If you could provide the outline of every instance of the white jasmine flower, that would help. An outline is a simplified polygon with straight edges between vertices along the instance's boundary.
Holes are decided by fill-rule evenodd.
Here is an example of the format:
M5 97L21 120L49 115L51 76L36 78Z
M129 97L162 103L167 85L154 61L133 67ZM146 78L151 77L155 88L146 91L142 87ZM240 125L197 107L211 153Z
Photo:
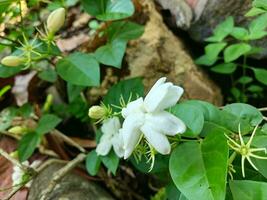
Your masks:
M103 123L101 130L103 134L101 138L100 137L100 142L97 146L96 151L98 155L100 155L104 156L108 154L113 146L113 148L118 157L123 157L124 153L123 144L123 138L121 132L119 131L121 127L121 125L118 117L114 117L112 118L106 119Z
M27 177L27 175L20 167L15 165L13 168L12 179L12 185L13 187L17 187L21 185L22 183L23 185L25 181L27 182L28 177L25 178L26 175ZM24 161L22 164L26 166L29 166L34 169L37 167L41 164L41 161L40 160L36 160L31 164L30 165L28 161ZM30 187L31 183L31 181L29 182L24 186L29 187Z
M124 145L124 158L127 159L132 153L136 146L140 140L140 138L144 133L145 138L152 146L157 151L162 154L169 154L171 150L171 146L166 136L173 136L179 133L185 132L186 128L185 124L179 118L164 110L175 105L182 95L183 93L183 88L176 86L169 82L165 83L166 79L167 78L163 77L156 82L147 95L145 99L141 98L129 103L125 109L123 107L122 114L125 119L123 126L121 131L123 135Z

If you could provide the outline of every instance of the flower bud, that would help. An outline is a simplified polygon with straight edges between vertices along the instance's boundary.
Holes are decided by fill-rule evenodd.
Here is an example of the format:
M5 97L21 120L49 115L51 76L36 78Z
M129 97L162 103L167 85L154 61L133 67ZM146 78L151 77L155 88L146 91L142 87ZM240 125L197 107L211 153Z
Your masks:
M15 126L11 128L7 131L9 132L16 135L20 135L24 134L27 130L27 128L22 126Z
M65 20L65 9L63 8L59 8L55 10L49 15L49 16L47 20L47 28L50 33L54 33L58 31L64 24Z
M18 151L14 151L14 152L9 153L10 156L16 159L18 159Z
M23 64L24 59L20 57L16 56L8 56L4 57L1 61L1 64L8 66L15 67L20 65Z
M99 106L93 106L89 109L89 113L88 114L90 118L95 119L99 119L103 118L106 114L106 111L103 107Z

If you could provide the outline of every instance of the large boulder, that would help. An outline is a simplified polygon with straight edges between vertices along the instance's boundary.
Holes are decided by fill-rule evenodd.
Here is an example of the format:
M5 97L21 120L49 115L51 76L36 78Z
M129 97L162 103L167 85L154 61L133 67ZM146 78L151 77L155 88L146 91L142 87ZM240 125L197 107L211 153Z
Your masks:
M171 32L164 23L162 17L156 9L153 1L149 0L142 0L140 2L143 7L143 12L147 17L147 21L145 24L145 31L141 38L138 39L129 43L126 53L126 61L127 61L131 77L140 76L144 78L144 83L147 89L151 87L158 78L164 76L168 77L168 80L182 86L185 90L184 97L188 99L198 99L208 101L216 105L222 105L222 97L220 89L209 78L205 73L196 66L184 46L182 41Z

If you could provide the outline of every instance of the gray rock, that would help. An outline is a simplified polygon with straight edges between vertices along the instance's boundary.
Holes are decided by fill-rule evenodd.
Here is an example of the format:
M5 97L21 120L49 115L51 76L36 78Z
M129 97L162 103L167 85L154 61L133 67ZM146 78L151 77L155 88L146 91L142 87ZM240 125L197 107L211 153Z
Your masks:
M83 177L80 176L73 172L71 172L65 176L55 188L49 196L48 200L115 200L107 192L98 185L93 182L89 181ZM40 173L33 181L31 185L29 193L28 200L36 200L40 199L40 195L47 187L52 178L52 174L61 168L63 166L60 164L51 164Z

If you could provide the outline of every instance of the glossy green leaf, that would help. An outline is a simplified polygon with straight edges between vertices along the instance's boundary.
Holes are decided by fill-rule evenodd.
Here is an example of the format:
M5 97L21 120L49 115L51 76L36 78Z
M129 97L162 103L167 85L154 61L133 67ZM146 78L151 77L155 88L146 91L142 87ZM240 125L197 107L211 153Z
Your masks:
M134 6L131 0L81 0L82 4L86 12L100 20L106 21L115 20L126 18L131 16L134 12Z
M106 168L114 174L112 175L116 175L116 173L119 163L119 159L114 152L115 151L110 151L110 153L106 156L102 156L100 157L102 162Z
M176 105L170 109L171 113L173 114L182 120L186 125L189 129L182 135L188 136L192 136L193 137L198 135L201 131L203 127L204 123L204 117L202 111L196 106L190 104L182 103Z
M217 65L211 68L211 71L222 74L233 74L231 73L235 72L236 68L237 68L237 64L233 63L224 63Z
M170 162L170 170L171 176L177 188L183 193L185 197L189 199L208 200L224 200L226 191L226 185L228 154L228 147L226 139L224 135L217 131L209 133L202 143L194 142L187 142L177 146L171 155Z
M45 70L44 70L39 73L38 72L38 77L43 80L50 82L52 82L52 83L56 81L57 79L57 73L55 72L56 71L50 68L49 68Z
M247 53L251 50L251 46L249 44L243 43L237 43L239 44L234 44L227 47L224 51L224 61L227 63L231 62L237 59L241 56L246 54Z
M10 67L2 65L0 65L0 78L7 78L15 75L20 72L22 68L20 67Z
M23 138L19 141L18 152L19 160L22 162L28 159L33 153L36 148L39 144L41 140L41 139L40 135L35 132L30 132L32 133L28 133L22 137Z
M252 68L253 71L256 79L260 82L265 85L267 85L267 70L265 69Z
M65 80L75 85L86 86L98 86L100 82L100 71L98 62L97 62L93 56L88 54L82 53L75 53L71 54L67 57L61 60L57 63L56 69L59 75Z
M109 66L113 66L117 68L121 68L122 61L126 48L127 42L123 40L115 40L111 42L106 44L106 45L100 47L96 50L95 55L96 59L101 63Z
M95 176L98 172L100 167L101 161L100 157L97 154L95 150L94 150L89 153L88 154L86 158L86 168L89 174L93 176Z
M37 127L35 131L40 135L42 135L51 131L61 122L61 119L54 115L50 114L46 114L42 116L39 121Z
M263 117L260 111L256 108L250 105L242 103L235 103L227 105L222 109L242 119L247 120L251 123L252 126L256 126L258 124L262 122L263 118Z
M235 181L230 181L230 186L233 197L234 200L266 200L267 194L267 183L265 182L259 182L247 180L233 180Z
M103 100L103 102L107 105L115 105L120 106L120 98L124 98L122 99L126 102L135 100L138 97L140 97L144 95L144 87L141 78L133 78L131 79L123 80L116 84L111 87L108 92L105 96ZM118 109L114 108L115 111Z
M120 39L121 40L130 40L135 39L139 37L143 34L144 30L144 26L131 22L125 21L116 21L118 22L114 22L108 27L107 31L109 39L112 40Z

